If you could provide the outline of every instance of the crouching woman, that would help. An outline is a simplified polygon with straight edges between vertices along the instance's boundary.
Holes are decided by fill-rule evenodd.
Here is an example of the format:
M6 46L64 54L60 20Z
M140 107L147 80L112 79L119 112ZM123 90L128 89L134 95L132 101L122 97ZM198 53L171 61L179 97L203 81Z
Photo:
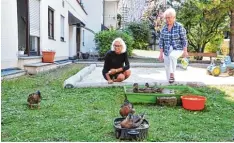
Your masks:
M108 82L110 84L114 82L121 82L129 77L131 73L130 68L130 66L126 49L127 48L125 43L121 38L117 38L112 42L111 49L111 50L107 52L105 56L104 67L102 71L102 73L104 77Z

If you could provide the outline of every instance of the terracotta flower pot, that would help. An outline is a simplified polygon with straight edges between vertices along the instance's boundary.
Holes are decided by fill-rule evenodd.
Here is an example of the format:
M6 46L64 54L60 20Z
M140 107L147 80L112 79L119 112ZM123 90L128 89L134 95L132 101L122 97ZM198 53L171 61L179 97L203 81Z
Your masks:
M55 52L51 51L42 51L42 62L47 63L54 63L54 60Z

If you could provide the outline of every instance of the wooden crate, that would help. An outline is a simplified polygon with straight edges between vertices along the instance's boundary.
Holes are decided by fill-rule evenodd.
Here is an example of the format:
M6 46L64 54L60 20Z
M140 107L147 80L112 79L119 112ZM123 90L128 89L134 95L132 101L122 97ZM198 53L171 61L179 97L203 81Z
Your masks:
M177 104L177 98L173 96L174 97L156 97L156 104L162 106L176 106Z

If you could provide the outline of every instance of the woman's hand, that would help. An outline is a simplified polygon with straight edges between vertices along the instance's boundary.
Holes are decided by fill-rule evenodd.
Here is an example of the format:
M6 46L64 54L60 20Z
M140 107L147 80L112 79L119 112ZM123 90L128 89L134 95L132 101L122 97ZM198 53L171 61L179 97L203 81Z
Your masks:
M113 80L108 80L108 84L112 84L113 82Z
M108 73L111 75L115 74L119 71L116 69L110 69L110 71Z
M184 51L182 56L185 58L188 56L188 52L186 51Z
M159 59L160 62L164 61L163 60L163 54L164 53L160 52Z

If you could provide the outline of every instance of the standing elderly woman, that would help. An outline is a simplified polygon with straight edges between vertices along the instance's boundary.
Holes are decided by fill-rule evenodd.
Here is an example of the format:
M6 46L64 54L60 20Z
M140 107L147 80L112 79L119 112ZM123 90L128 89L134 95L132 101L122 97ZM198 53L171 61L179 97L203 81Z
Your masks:
M187 42L186 31L185 29L180 23L176 22L176 13L174 9L173 8L169 8L164 12L164 16L166 20L166 24L161 30L159 42L160 50L159 60L162 61L164 60L165 70L166 70L167 80L170 82L168 83L173 83L175 79L175 72L177 64L177 60L182 54L184 58L188 56L187 49Z
M110 84L114 82L121 82L129 77L131 73L130 69L129 71L130 66L126 49L127 48L125 43L121 38L117 38L112 42L111 49L111 50L107 52L105 58L104 67L102 71L104 77L108 82Z

